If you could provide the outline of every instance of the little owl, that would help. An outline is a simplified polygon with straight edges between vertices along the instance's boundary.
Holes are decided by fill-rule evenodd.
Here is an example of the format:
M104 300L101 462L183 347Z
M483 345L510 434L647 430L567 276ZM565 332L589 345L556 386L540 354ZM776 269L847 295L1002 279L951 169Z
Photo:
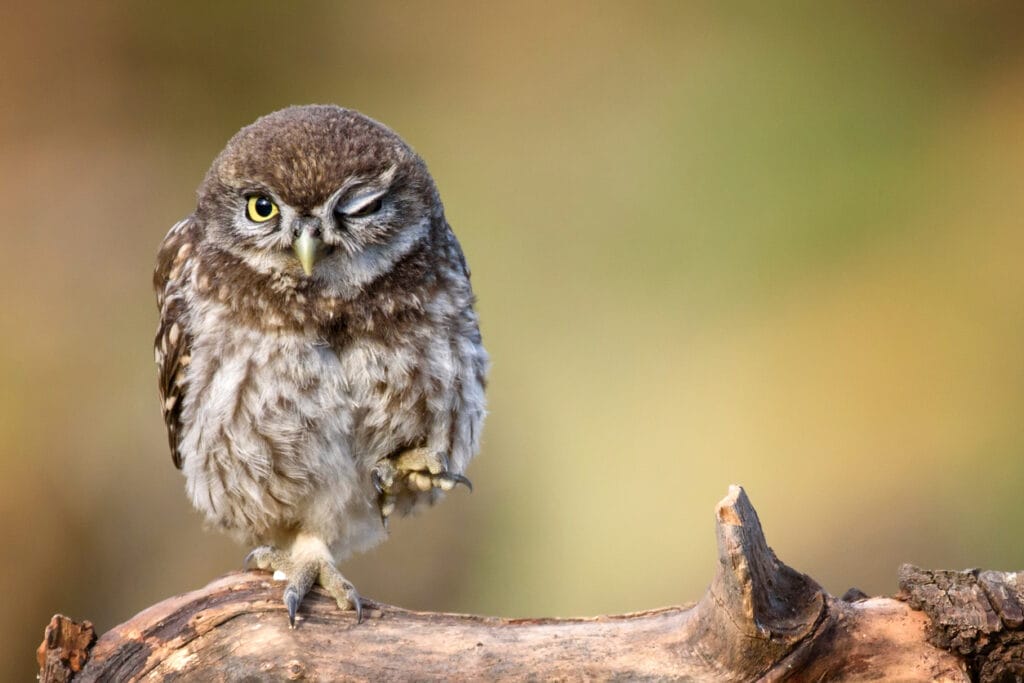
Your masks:
M254 547L246 562L287 576L284 598L292 627L301 601L316 580L345 608L362 615L358 593L334 563L383 539L392 512L406 513L434 501L458 483L469 484L463 473L477 451L484 414L484 389L488 358L481 341L468 269L425 163L390 129L356 112L333 106L302 106L269 114L237 133L215 160L199 188L195 212L172 227L161 245L154 278L160 321L155 343L160 393L174 464L184 472L190 502L212 523Z

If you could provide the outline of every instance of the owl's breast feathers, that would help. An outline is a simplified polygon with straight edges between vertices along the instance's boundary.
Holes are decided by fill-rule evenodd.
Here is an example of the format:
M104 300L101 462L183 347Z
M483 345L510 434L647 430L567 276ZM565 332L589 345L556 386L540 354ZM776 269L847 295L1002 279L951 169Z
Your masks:
M392 269L368 285L357 299L346 300L321 292L315 279L299 279L283 273L264 274L255 271L236 256L204 245L201 225L191 216L172 227L160 248L153 280L161 316L155 342L155 355L159 370L159 389L174 465L180 469L184 456L181 449L183 409L189 385L189 367L196 335L201 333L200 311L212 304L237 325L273 335L279 333L303 336L341 352L356 338L369 338L386 344L417 342L426 329L446 330L447 334L466 335L478 345L481 341L472 308L474 301L462 252L443 219L436 224L425 242L405 256ZM473 374L483 382L484 366Z

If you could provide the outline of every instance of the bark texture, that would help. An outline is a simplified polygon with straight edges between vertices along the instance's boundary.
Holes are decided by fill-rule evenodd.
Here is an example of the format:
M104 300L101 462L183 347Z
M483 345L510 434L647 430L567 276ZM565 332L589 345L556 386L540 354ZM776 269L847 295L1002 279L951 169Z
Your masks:
M45 630L44 638L37 651L37 660L40 667L40 680L44 682L65 683L81 670L88 657L90 649L97 640L92 623L87 620L79 624L62 615L54 615Z
M984 681L1024 681L1024 590L1024 573L971 570L960 571L940 570L926 570L907 564L900 568L900 587L910 605L930 616L928 638L936 646L956 652L963 656L974 679Z
M364 622L357 625L352 612L343 612L318 588L304 601L297 628L290 631L278 584L258 572L231 573L196 591L165 600L111 630L92 645L91 626L56 616L39 651L42 681L159 680L565 680L602 679L708 681L846 681L869 680L928 681L1011 680L1021 663L1021 584L1014 575L985 572L930 572L904 567L902 599L868 598L853 590L841 599L828 595L814 580L782 563L768 546L754 509L741 488L733 487L717 507L718 572L698 604L584 619L508 619L410 611L364 600Z

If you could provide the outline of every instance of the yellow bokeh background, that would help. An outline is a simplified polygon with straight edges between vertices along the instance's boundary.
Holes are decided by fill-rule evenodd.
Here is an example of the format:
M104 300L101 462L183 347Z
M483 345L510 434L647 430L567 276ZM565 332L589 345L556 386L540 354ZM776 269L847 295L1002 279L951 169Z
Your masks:
M473 270L484 337L493 359L483 451L469 471L476 493L456 492L434 510L394 523L391 541L342 567L364 595L407 607L518 616L579 615L632 610L698 599L716 569L712 508L731 482L746 486L777 555L839 595L852 585L874 594L895 592L897 565L1024 569L1024 190L1024 14L1016 3L719 3L623 3L43 3L6 6L0 30L0 287L0 560L6 598L0 621L0 679L24 680L34 672L33 651L54 611L93 620L101 632L161 598L197 587L239 565L247 549L202 528L167 452L150 346L157 316L149 279L157 247L169 225L189 213L206 167L234 131L264 113L294 103L331 102L356 108L398 130L427 160Z

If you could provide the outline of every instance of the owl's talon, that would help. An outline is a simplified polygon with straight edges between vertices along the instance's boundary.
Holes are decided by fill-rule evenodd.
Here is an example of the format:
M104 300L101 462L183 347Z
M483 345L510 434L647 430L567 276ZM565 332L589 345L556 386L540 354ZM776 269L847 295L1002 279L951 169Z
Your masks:
M260 569L269 569L276 574L282 573L287 575L288 582L283 593L283 602L288 614L289 627L295 629L298 611L302 602L314 583L319 583L334 598L341 610L355 609L358 623L362 621L362 608L358 594L353 586L339 571L329 559L317 558L295 561L291 554L269 546L263 546L253 549L246 557L246 567L252 564Z
M344 610L352 609L356 612L357 624L362 623L362 609L361 600L354 586L329 562L323 562L320 568L319 582L330 595L334 597L339 607Z
M284 596L284 602L288 611L289 623L291 629L295 628L296 615L298 607L301 602L302 596L299 595L297 590L294 586L290 585L285 589Z
M388 530L388 522L391 515L394 511L396 505L394 496L386 494L382 494L379 504L380 510L380 514L384 528Z
M255 566L253 562L257 549L253 549L248 553L243 560L242 571L248 571Z
M394 465L389 459L385 458L377 462L375 466L371 471L371 479L374 486L379 494L384 495L388 493L394 485L397 472Z
M243 570L247 571L254 568L264 570L268 569L275 570L279 568L283 569L288 562L288 555L271 546L259 546L250 551L243 560Z
M418 447L405 450L377 462L369 475L378 495L378 506L384 528L388 528L388 519L394 511L399 498L414 498L423 493L430 493L430 501L436 500L438 491L448 492L461 483L472 492L473 488L469 479L463 475L449 470L449 459L445 453L436 453L423 447Z
M460 474L446 472L440 475L431 477L432 487L440 489L447 492L455 488L456 485L463 484L471 493L474 489L471 481L466 477Z
M407 485L410 490L413 490L423 492L430 490L433 486L432 478L428 474L420 472L411 472L407 474Z

